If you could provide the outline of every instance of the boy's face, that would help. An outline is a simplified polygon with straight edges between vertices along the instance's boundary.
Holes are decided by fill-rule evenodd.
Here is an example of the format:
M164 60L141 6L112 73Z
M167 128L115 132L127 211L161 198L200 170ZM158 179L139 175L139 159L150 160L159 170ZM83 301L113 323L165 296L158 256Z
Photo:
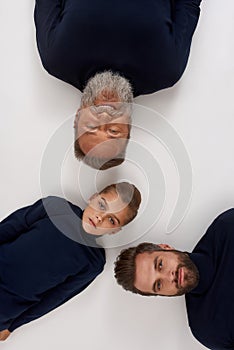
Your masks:
M129 209L127 203L124 203L114 189L106 193L102 193L93 195L90 200L88 205L84 211L82 219L82 225L84 230L88 233L96 235L101 235L109 233L109 234L118 232L125 224Z

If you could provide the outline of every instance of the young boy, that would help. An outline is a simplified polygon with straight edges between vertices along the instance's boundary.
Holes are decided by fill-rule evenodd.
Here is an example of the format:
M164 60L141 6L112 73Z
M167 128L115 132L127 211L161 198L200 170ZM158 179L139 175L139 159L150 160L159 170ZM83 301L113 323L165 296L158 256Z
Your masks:
M0 340L5 340L16 328L37 318L51 311L82 291L102 272L105 262L105 250L96 244L95 236L111 233L116 233L136 216L141 200L141 195L135 186L123 181L122 183L110 185L90 198L89 204L84 211L64 199L57 197L49 197L39 200L35 204L18 210L5 219L0 224Z

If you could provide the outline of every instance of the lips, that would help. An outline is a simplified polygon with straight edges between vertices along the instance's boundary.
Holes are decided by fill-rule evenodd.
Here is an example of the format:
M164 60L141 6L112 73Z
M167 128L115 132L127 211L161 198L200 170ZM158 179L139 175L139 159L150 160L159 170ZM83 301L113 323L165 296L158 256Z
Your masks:
M184 269L181 267L178 272L178 281L180 286L182 286L184 282Z
M96 226L94 222L90 217L89 220L90 225L94 227L95 229L96 227Z

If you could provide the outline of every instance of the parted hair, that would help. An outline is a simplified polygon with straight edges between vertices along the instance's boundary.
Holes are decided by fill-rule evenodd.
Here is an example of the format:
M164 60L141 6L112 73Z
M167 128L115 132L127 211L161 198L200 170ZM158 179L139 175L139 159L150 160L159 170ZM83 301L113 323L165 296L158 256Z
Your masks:
M122 286L126 290L138 294L145 296L156 296L152 293L145 293L139 290L134 286L136 267L135 260L137 255L145 252L152 253L155 251L161 251L165 250L158 245L152 243L144 242L135 247L128 248L121 251L115 262L114 273L118 284Z
M141 202L141 196L140 192L136 187L136 186L127 182L122 182L120 183L112 184L104 188L100 193L107 193L114 190L120 197L123 202L127 204L129 211L128 209L128 214L125 221L125 225L132 221L136 216Z

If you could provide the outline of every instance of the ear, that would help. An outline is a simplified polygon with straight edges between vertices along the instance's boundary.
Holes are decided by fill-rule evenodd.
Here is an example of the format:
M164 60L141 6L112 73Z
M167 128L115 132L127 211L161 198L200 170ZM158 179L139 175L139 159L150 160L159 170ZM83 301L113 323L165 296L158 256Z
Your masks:
M75 128L76 130L77 124L77 117L75 117L73 124L73 128Z
M165 250L174 250L174 247L171 246L167 244L158 244L159 247Z
M123 229L120 227L115 229L113 230L115 231L110 232L109 235L112 235L117 233Z
M73 128L77 128L78 124L78 120L79 112L81 108L79 108L76 113L75 116L74 123L73 124Z

